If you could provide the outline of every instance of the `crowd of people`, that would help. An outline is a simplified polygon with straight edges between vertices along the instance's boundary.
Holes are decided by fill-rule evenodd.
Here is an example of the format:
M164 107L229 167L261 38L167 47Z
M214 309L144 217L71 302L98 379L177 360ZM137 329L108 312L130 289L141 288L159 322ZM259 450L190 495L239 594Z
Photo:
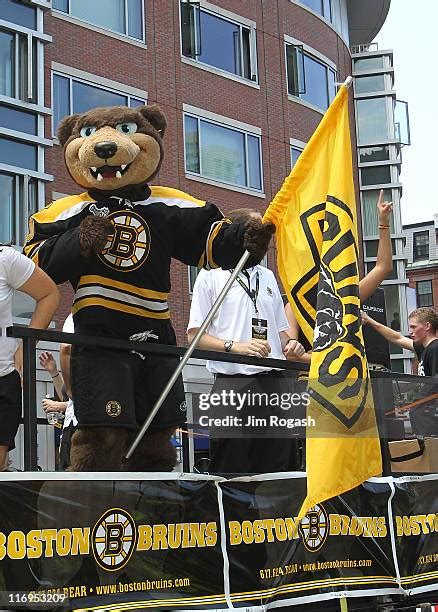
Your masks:
M286 471L297 468L297 438L252 426L245 431L244 425L254 417L262 420L269 415L284 416L284 410L269 403L255 410L249 399L255 395L268 398L297 388L296 376L277 368L209 360L206 367L214 377L212 393L222 396L231 391L244 398L239 409L240 425L211 431L209 472L225 474ZM310 363L312 347L301 331L289 303L284 304L274 273L259 263L246 268L239 274L209 326L198 342L198 348L259 358L270 358ZM8 469L8 452L13 449L21 415L22 346L20 342L6 336L6 329L12 325L12 299L14 290L22 291L35 299L36 305L29 326L36 328L47 328L59 304L59 292L54 282L29 259L9 246L1 246L0 255L0 471ZM394 313L390 326L385 326L363 313L363 323L371 326L390 343L414 353L418 360L418 375L438 376L438 315L433 308L420 308L409 314L409 338L400 333L401 324L398 313ZM50 351L42 351L39 364L51 375L55 396L43 399L43 409L47 414L58 415L51 421L61 427L59 469L66 470L70 463L70 441L77 425L70 382L70 363L71 345L60 346L60 367ZM201 270L194 286L187 332L188 342L192 341L230 276L230 271L219 268L214 270ZM384 202L382 192L377 203L380 236L376 267L358 283L361 302L366 300L384 280L392 268L390 229L391 203ZM239 209L227 214L232 222L244 223L262 216L255 210ZM71 314L65 322L63 331L74 333L73 318Z

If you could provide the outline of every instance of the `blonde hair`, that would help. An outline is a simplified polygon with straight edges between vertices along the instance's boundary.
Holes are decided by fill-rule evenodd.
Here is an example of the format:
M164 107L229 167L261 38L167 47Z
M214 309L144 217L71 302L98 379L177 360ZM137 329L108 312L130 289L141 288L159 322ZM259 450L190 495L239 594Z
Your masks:
M425 324L429 322L434 332L436 332L438 328L438 314L434 308L430 307L420 307L409 314L409 319L416 318L419 322Z

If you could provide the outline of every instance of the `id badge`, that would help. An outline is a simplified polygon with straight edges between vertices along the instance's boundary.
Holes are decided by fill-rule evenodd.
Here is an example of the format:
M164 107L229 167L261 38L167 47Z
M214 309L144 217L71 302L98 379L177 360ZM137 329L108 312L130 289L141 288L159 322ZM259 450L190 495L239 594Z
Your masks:
M252 339L267 340L268 329L267 324L267 320L263 319L252 318Z

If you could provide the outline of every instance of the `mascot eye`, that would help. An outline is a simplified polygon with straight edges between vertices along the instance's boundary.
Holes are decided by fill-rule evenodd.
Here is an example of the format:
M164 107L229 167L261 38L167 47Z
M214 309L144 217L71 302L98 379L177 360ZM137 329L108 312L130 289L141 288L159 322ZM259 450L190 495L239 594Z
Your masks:
M136 132L138 127L136 123L134 122L128 122L126 123L121 123L116 125L116 129L121 132L127 134L132 134Z
M80 131L80 136L85 138L91 136L96 130L97 129L96 126L84 126Z

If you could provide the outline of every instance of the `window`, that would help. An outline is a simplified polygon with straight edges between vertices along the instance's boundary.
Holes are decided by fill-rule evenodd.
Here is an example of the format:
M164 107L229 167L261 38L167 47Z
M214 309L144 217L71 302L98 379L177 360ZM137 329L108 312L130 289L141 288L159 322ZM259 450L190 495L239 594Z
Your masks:
M36 102L37 87L36 86L36 65L37 51L36 47L37 41L31 36L28 37L16 32L0 29L0 95L16 98L25 101Z
M366 257L377 257L378 244L378 240L368 240L366 241L365 242L365 251ZM392 254L396 256L396 247L395 240L393 239L391 240L392 246Z
M422 281L418 281L416 284L417 301L418 307L424 307L433 306L433 301L432 280L424 280Z
M260 136L249 133L245 131L229 127L185 113L184 123L185 133L185 171L232 185L249 188L258 191L262 191L262 178L260 140Z
M377 236L379 233L378 226L377 203L379 195L379 190L362 191L363 216L362 219L364 237L373 236ZM384 201L392 201L392 194L391 190L384 190ZM394 231L394 215L391 215L390 224L392 234Z
M354 80L355 86L355 90L357 94L383 91L385 90L385 79L383 74L378 74L380 75L375 75L363 77L356 77Z
M361 163L364 163L389 160L389 146L381 146L379 147L374 147L362 148L359 150L360 160Z
M54 133L59 123L64 116L76 113L82 113L94 107L120 105L134 107L145 104L145 100L102 87L98 86L64 75L53 73L53 109Z
M386 276L386 280L393 280L397 279L398 275L397 274L397 260L396 260L394 261L393 262L393 267L391 272ZM377 262L367 262L366 265L366 272L368 273L375 267L376 263Z
M0 163L36 171L37 169L37 147L33 145L3 137L0 137Z
M53 8L77 18L86 22L117 33L140 40L144 40L143 15L143 0L53 0L52 5Z
M291 146L291 167L293 168L295 165L299 157L303 150L304 149L299 148L295 146Z
M379 97L381 98L360 99L356 101L358 132L359 144L386 141L389 137L389 127L387 114L386 97Z
M0 105L0 127L2 127L35 135L37 134L37 115L10 107Z
M384 68L384 56L378 56L374 57L370 57L357 59L354 60L354 72L371 71L371 70L380 69Z
M33 30L37 30L36 15L36 8L16 0L1 0L1 19L20 25Z
M8 173L0 172L0 243L6 243L23 244L27 228L27 218L37 210L37 181L26 176L20 176Z
M413 260L416 261L421 260L425 260L429 259L429 231L423 231L421 232L415 232L413 235Z
M290 44L286 44L286 62L288 89L289 95L296 96L306 101L322 110L326 110L336 94L335 79L335 71L327 65L310 54L299 45Z
M387 183L391 183L391 177L390 166L369 166L371 167L361 168L361 183L363 186L372 185L378 185Z
M300 2L316 12L327 19L328 21L332 22L332 15L331 0L300 0Z
M205 9L196 4L181 2L182 55L196 61L219 69L232 74L254 81L258 81L257 72L255 47L256 43L254 27L250 27L234 21Z
M189 266L189 293L192 295L195 282L200 270L201 269L196 266Z

